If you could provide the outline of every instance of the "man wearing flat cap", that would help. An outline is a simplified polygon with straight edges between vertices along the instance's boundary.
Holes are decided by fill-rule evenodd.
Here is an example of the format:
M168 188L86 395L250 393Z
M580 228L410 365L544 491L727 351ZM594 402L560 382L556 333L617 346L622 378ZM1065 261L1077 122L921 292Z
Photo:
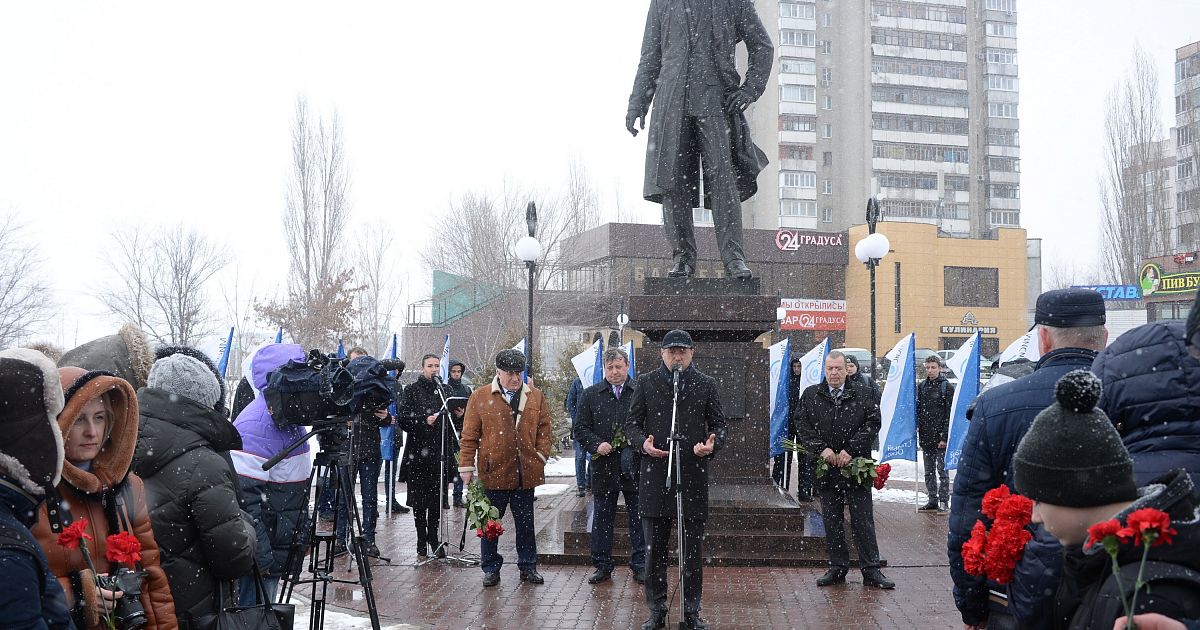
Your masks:
M544 483L544 466L551 450L552 428L549 408L541 390L521 380L526 358L520 351L505 350L496 355L497 374L490 384L477 388L468 399L460 444L459 474L467 486L477 473L491 504L498 509L501 518L511 506L516 532L517 562L522 582L541 584L545 581L537 571L537 553L534 524L534 489ZM504 558L497 552L498 540L480 539L483 587L498 585Z
M1090 368L1098 352L1105 348L1108 336L1103 297L1091 289L1073 288L1048 291L1037 299L1035 321L1041 357L1032 374L983 392L975 401L952 493L948 554L956 604L966 627L1017 627L1012 623L1038 628L1048 623L1053 592L1061 569L1061 549L1056 540L1038 526L1009 584L1007 598L989 597L989 589L1004 594L1005 588L964 572L961 549L977 519L981 519L982 495L1003 483L1015 492L1013 477L1013 455L1038 413L1055 401L1055 383L1070 371Z
M650 617L641 627L646 630L664 627L668 610L667 587L668 550L675 531L677 512L676 487L682 496L684 542L683 563L683 608L685 626L694 629L706 629L707 625L700 615L701 607L704 526L708 513L708 467L711 459L725 443L726 427L715 380L699 371L693 363L694 345L691 336L684 330L672 330L664 336L661 352L662 364L655 370L639 376L634 387L625 432L630 442L640 450L639 493L644 536L649 547L645 591ZM675 433L680 439L677 452L682 479L668 487L667 481L674 471L667 467L676 390L678 395L675 411Z

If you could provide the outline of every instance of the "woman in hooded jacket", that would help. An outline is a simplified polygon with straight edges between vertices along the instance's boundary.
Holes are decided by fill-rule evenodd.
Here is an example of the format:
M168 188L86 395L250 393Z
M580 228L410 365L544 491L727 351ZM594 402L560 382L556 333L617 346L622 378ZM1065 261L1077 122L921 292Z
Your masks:
M243 508L254 519L257 541L256 551L258 567L264 578L269 596L273 599L293 545L298 544L303 533L309 474L313 469L308 444L303 444L267 471L262 470L262 465L304 434L307 429L294 425L280 429L275 425L263 395L270 374L292 360L303 362L306 356L303 347L296 344L267 344L253 351L243 365L244 376L253 388L254 398L240 412L233 423L242 440L242 448L229 451L239 478ZM255 579L244 577L241 581L241 603L249 606L257 600Z
M62 500L64 523L88 521L83 531L90 536L87 547L92 566L103 574L112 574L119 568L144 572L138 599L146 617L146 628L158 630L178 630L174 604L148 514L143 481L129 470L138 432L138 404L130 383L106 372L66 367L58 369L66 402L57 422L64 439L65 461L57 490ZM66 591L78 629L98 630L105 627L104 614L111 612L123 593L98 588L81 548L71 550L58 544L44 504L33 532L46 555L51 570ZM132 533L140 544L141 559L132 566L107 561L107 536L123 532Z
M133 466L147 487L150 517L163 553L162 565L168 576L181 627L203 630L212 626L219 611L219 603L237 603L228 593L228 582L251 572L255 555L256 533L254 526L243 518L239 503L240 490L227 451L243 447L240 435L223 412L222 387L215 368L204 356L189 348L167 348L172 353L165 356L162 348L149 373L147 387L138 390L140 429Z

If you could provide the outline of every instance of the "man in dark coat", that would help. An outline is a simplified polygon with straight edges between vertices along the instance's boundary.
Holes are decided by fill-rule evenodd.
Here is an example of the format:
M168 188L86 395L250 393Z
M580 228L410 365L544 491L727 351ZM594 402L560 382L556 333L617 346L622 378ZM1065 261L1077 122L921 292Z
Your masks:
M251 572L256 549L256 533L253 524L243 519L239 504L239 487L227 451L242 449L242 440L236 428L216 407L220 402L220 380L200 360L179 352L155 360L148 377L148 385L137 392L140 417L132 470L144 480L149 515L179 618L194 623L218 613L217 588ZM233 601L226 592L225 603Z
M64 406L64 397L54 363L38 351L27 349L0 350L0 451L0 627L63 630L75 628L63 588L51 571L45 553L30 530L37 520L40 505L46 497L46 489L59 484L64 460L63 445L56 418Z
M695 271L696 247L692 221L693 208L699 206L700 164L704 164L704 207L712 209L722 259L730 277L747 278L751 275L744 261L740 202L756 194L756 175L767 165L766 155L752 143L743 111L763 94L769 78L773 59L773 45L750 0L653 0L649 8L638 69L628 106L625 127L636 137L640 118L642 129L652 101L655 105L648 136L643 197L663 205L664 226L675 260L670 276L691 276ZM736 44L745 41L749 62L744 84L735 66Z
M921 511L943 511L947 509L950 489L945 463L950 417L955 388L941 372L941 361L936 355L925 358L926 378L917 386L916 401L916 413L918 441L923 452L925 473L925 483L928 495L927 504L921 507Z
M615 514L619 495L624 494L630 538L630 566L636 582L645 583L645 545L639 508L637 482L638 456L633 444L625 438L624 429L634 388L628 377L629 358L620 346L607 349L603 358L604 380L584 390L577 408L578 415L573 426L574 437L592 456L593 512L591 534L591 557L596 570L588 582L594 584L609 580L613 569L612 549Z
M642 456L639 473L639 507L643 522L644 536L649 547L649 564L645 590L650 617L641 627L645 630L664 627L668 608L666 575L670 540L675 535L677 486L682 498L684 542L683 564L684 622L691 629L705 629L707 625L700 615L703 577L702 570L704 528L708 513L708 468L710 459L725 444L727 425L721 407L715 380L693 366L694 343L687 331L673 330L665 335L661 352L663 364L656 370L640 375L635 384L625 431L630 442L640 448ZM678 401L676 405L676 434L682 436L677 452L682 478L668 488L666 481L675 474L668 467L676 377L678 381Z
M894 588L895 584L881 572L878 546L874 528L871 488L841 474L837 469L845 467L856 457L870 458L872 439L879 432L881 423L879 406L865 388L847 385L845 355L837 350L827 354L824 366L825 380L806 389L793 413L793 421L804 445L828 464L830 471L815 481L820 496L830 567L817 581L818 586L827 586L844 582L849 567L849 555L845 537L844 512L848 504L854 537L865 585L886 589Z
M437 383L432 379L440 373L440 358L433 354L425 354L421 360L421 373L417 381L406 388L399 410L399 423L410 437L400 468L400 480L407 482L408 504L413 511L417 534L417 555L420 560L427 559L427 549L432 549L437 557L445 557L444 540L440 540L439 531L442 489L456 467L452 456L458 449L452 432L443 425L447 416L443 411L442 395L449 399L451 393L448 387Z
M788 400L789 406L788 429L789 437L794 441L798 441L799 437L793 421L794 411L798 406L802 388L803 365L800 357L793 357L791 361L791 377L788 384ZM803 454L796 454L797 476L796 496L798 501L808 503L812 501L812 497L815 465L813 459ZM777 476L777 484L782 478L783 470L777 474L773 468L773 476ZM791 452L786 452L781 456L785 463L787 458L792 456Z
M451 404L452 422L457 435L461 435L466 403L472 393L472 389L462 381L465 371L465 363L453 359L449 364L447 385L453 397L462 399ZM457 465L455 462L451 467L454 478L453 486L454 496L453 502L455 507L465 507L464 497L464 485L461 478L457 473ZM442 507L449 507L444 499Z
M974 522L982 518L981 506L984 493L1006 483L1013 490L1012 457L1036 415L1054 401L1055 384L1066 373L1076 369L1088 369L1096 355L1107 343L1103 297L1091 289L1063 289L1044 292L1037 300L1035 318L1041 355L1033 374L989 390L976 398L953 487L948 539L948 552L955 602L967 627L994 627L1013 622L1002 617L1015 617L1026 627L1044 627L1049 618L1048 607L1061 569L1061 547L1039 527L1022 555L1008 589L1007 606L997 603L1003 598L988 599L989 583L964 571L961 553L962 544L969 539ZM1003 586L992 584L990 588L1003 592Z

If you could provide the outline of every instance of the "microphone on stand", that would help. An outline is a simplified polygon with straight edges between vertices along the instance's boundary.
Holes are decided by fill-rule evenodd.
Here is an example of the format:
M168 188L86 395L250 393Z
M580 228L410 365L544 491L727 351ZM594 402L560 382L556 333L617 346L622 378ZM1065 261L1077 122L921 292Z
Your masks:
M678 391L682 369L681 364L674 364L672 369L673 375L673 388Z

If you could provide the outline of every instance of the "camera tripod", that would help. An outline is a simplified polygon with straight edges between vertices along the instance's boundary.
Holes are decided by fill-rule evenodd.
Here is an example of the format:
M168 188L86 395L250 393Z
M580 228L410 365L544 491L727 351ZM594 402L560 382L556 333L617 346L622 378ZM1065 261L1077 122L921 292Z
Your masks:
M452 421L452 413L449 408L449 401L462 399L453 397L447 399L440 379L435 375L433 380L435 389L441 401L441 407L438 411L442 424L440 433L438 483L436 502L440 504L446 491L446 451L448 439L448 431L452 433L455 444L459 444L461 438ZM427 560L420 561L414 566L419 567L441 560L450 563L456 563L468 566L477 566L481 562L477 555L464 552L465 538L460 543L457 556L449 554L448 527L448 518L440 518L438 527L439 543ZM444 552L444 557L438 552Z
M365 550L368 540L363 536L357 502L354 497L354 482L353 471L357 470L352 427L347 439L347 450L328 449L323 442L315 458L313 469L308 478L305 493L305 510L313 493L314 479L321 478L326 483L333 483L334 520L332 530L324 532L318 531L316 514L310 517L305 539L298 539L301 535L300 527L293 534L293 542L289 551L279 600L281 604L289 602L296 585L312 584L310 603L310 630L321 630L324 626L324 616L329 583L356 584L362 587L373 630L379 630L380 624L372 583L371 567ZM334 547L338 540L337 531L343 512L349 520L347 524L350 542L347 548L358 573L358 580L347 580L334 577ZM314 435L322 433L331 437L349 422L354 423L360 420L341 416L313 423L314 428L261 466L267 471ZM309 554L307 571L312 577L301 579L305 552ZM379 560L390 563L390 559L380 557Z

